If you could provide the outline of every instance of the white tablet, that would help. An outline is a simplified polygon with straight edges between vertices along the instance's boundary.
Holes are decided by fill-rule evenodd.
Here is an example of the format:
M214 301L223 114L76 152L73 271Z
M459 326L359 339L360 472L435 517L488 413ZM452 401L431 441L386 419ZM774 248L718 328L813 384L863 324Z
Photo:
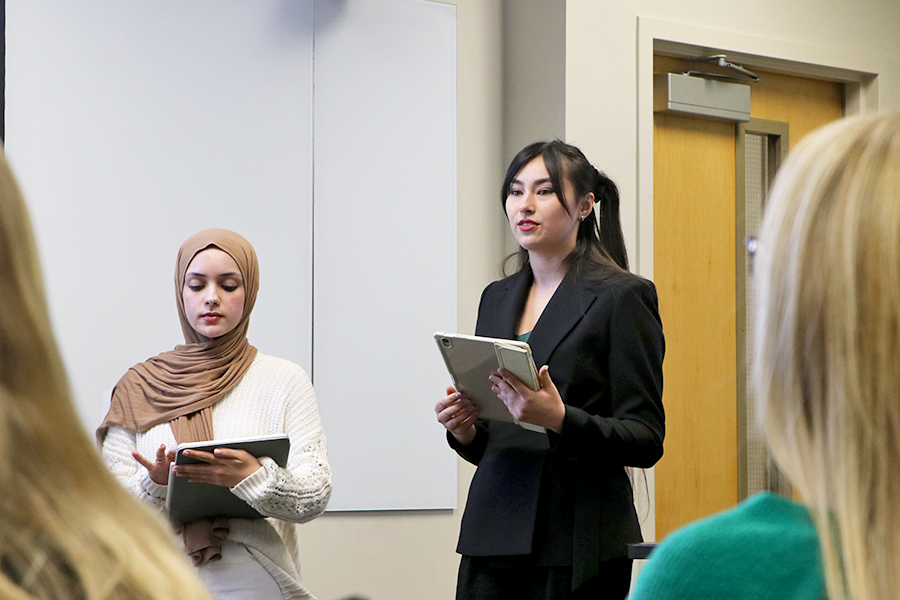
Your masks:
M519 341L466 335L462 334L437 332L434 337L455 388L473 402L483 418L517 423L527 429L540 432L546 431L543 427L520 422L511 415L505 405L491 389L492 385L488 376L502 367L513 373L531 389L536 390L540 388L530 348L527 343Z

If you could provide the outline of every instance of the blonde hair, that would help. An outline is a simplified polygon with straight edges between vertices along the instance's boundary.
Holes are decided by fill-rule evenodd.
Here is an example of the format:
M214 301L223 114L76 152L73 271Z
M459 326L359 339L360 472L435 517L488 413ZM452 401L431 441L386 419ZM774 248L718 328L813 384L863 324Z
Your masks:
M4 157L0 153L0 597L18 599L201 599L210 597L192 571L185 555L176 547L171 529L118 484L102 462L92 441L78 423L63 365L51 329L33 234L21 194Z
M791 154L776 179L763 219L754 269L758 295L754 379L763 426L776 459L811 509L818 531L830 599L894 599L900 589L900 327L900 114L884 114L844 119L813 133Z

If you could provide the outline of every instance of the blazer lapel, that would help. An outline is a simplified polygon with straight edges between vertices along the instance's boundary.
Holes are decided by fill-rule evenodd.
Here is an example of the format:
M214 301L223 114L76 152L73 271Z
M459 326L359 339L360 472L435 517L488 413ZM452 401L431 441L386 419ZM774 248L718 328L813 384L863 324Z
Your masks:
M583 288L571 277L567 275L562 281L538 320L529 339L535 364L538 368L547 363L552 353L563 339L581 320L596 299L596 295L592 292Z
M493 319L489 326L489 331L482 335L506 339L515 339L518 320L532 282L532 277L530 269L524 269L508 280L504 291L499 296L495 305Z

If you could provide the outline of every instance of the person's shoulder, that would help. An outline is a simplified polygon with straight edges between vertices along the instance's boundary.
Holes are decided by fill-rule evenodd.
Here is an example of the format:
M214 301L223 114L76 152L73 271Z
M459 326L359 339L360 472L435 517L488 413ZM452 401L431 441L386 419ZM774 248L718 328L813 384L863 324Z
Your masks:
M250 368L258 373L265 373L270 375L277 374L288 377L301 375L306 376L305 370L297 364L289 360L282 358L268 355L258 352Z
M630 272L610 268L595 274L595 276L580 282L582 288L600 300L600 306L605 309L646 312L657 315L659 302L655 286L650 280Z
M505 289L516 282L523 278L531 277L531 273L530 268L525 268L503 277L490 283L485 287L485 291L493 289Z
M763 597L776 586L789 597L817 599L824 588L821 569L818 565L818 544L815 528L805 508L768 492L754 496L732 508L694 522L670 534L650 555L648 563L639 577L634 598L677 597L669 595L659 596L660 589L680 589L683 597L754 598Z
M656 297L656 289L652 281L634 273L617 269L607 268L584 280L582 285L586 288L596 292L606 292L632 294Z
M482 292L482 300L506 293L510 288L521 284L521 280L531 278L531 273L530 268L526 268L512 274L490 283L486 286Z
M249 389L266 389L274 392L273 397L279 397L288 398L298 394L304 397L313 397L313 385L306 371L299 365L287 359L263 354L258 352L253 363L244 378Z
M672 534L673 539L690 538L700 539L709 541L721 537L740 536L743 540L764 543L771 538L782 537L791 530L797 530L815 536L815 528L805 507L772 493L765 492L754 495L733 507L697 521Z

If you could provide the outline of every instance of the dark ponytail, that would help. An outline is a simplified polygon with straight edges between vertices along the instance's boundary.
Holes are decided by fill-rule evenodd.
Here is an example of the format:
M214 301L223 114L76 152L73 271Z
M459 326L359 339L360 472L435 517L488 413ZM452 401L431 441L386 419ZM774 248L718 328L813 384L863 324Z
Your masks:
M598 234L601 244L613 261L624 270L629 270L628 261L624 238L621 226L619 206L620 202L619 192L615 183L603 173L593 168L597 182L594 187L595 201L599 203L599 213Z
M539 156L543 159L556 195L566 211L570 210L563 186L564 177L569 180L577 197L581 198L593 192L595 203L599 203L599 222L598 211L592 210L580 224L575 247L567 259L570 271L581 280L605 278L611 271L628 271L628 259L620 220L618 188L612 180L593 166L579 149L559 140L547 142L535 142L518 153L508 168L501 192L501 202L504 207L513 181L524 166ZM519 247L519 251L508 257L504 264L516 256L519 271L529 264L528 252Z

